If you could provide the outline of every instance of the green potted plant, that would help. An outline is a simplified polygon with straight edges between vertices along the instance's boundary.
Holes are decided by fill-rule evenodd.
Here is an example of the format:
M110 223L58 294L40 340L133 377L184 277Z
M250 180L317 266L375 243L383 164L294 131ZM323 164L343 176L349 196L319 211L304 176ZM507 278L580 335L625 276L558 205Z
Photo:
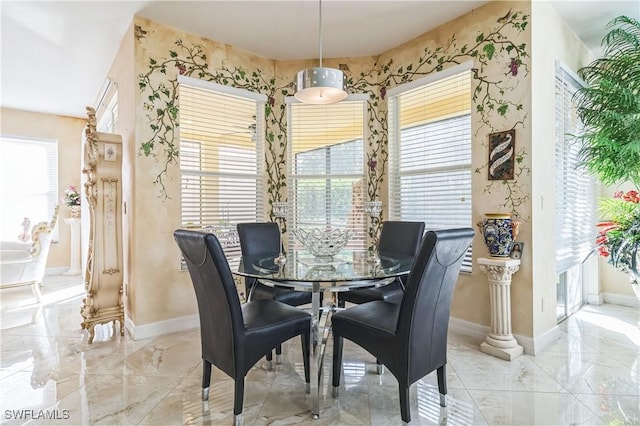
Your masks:
M606 185L628 182L640 189L640 23L635 19L621 15L613 20L606 26L609 30L603 40L604 49L603 56L577 72L587 85L576 92L577 113L585 127L584 133L577 138L581 144L580 159L589 172L597 176L602 183ZM608 258L609 263L618 269L629 274L636 294L640 297L640 201L638 191L632 190L625 193L620 191L612 198L600 200L601 214L609 221L601 223L596 243L600 254Z
M598 176L604 185L608 185L628 181L633 183L636 188L640 187L640 23L635 19L622 16L611 21L608 25L609 31L603 40L605 47L603 56L577 71L587 85L576 92L577 112L586 129L579 139L582 144L581 159L589 171Z

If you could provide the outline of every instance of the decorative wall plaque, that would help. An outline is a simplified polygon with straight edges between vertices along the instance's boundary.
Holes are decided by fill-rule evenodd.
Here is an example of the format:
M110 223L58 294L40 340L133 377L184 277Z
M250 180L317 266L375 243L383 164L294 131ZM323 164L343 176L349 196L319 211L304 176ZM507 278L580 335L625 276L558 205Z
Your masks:
M515 129L489 134L489 145L488 180L507 180L514 179L515 145Z

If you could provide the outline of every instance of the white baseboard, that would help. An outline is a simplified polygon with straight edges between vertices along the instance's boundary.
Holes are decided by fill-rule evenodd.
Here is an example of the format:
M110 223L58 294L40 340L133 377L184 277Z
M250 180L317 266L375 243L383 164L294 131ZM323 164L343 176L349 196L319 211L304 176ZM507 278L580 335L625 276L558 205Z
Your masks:
M601 305L605 302L604 297L604 293L600 293L596 295L592 294L589 294L587 298L587 303L591 305L597 305L597 306Z
M518 342L523 348L526 354L534 356L542 351L560 337L561 330L555 326L544 334L535 338L514 334L514 336ZM457 318L451 317L449 323L449 329L454 332L473 337L477 339L483 339L490 333L490 327L478 324Z
M522 345L526 354L534 356L544 351L549 346L559 338L561 337L561 329L557 326L555 326L543 334L534 338L515 334L514 336L520 345Z
M614 293L602 293L603 295L604 302L607 303L625 306L632 307L640 307L640 301L637 297L629 295L625 295Z
M69 270L69 267L62 266L64 267L58 267L46 268L45 271L45 276L58 275L60 275L65 272Z
M449 322L449 330L453 331L460 334L472 337L483 340L490 332L490 327L457 318L453 317L450 317Z
M176 332L195 329L199 327L200 325L199 315L195 314L193 315L180 317L137 326L133 322L129 316L125 316L125 326L130 335L133 340L139 340Z

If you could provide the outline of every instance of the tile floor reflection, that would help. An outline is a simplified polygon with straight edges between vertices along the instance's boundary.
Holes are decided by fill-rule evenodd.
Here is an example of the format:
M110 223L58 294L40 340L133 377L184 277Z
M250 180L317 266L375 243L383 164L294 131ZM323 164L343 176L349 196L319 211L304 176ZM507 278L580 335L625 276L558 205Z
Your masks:
M233 383L227 376L214 368L210 401L204 404L200 399L201 373L199 330L193 330L137 341L121 336L112 325L97 326L95 341L91 346L80 327L83 290L79 277L47 276L43 293L43 305L35 305L29 287L1 290L0 422L4 424L119 425L223 425L232 423ZM640 331L636 326L640 310L612 305L587 307L561 325L561 337L543 353L535 357L525 355L509 363L478 351L481 341L451 333L449 339L448 408L440 409L435 372L411 387L412 423L420 425L497 425L640 424ZM283 364L268 372L264 361L260 361L248 374L245 386L244 419L246 425L391 425L400 424L397 382L391 374L375 375L375 359L359 347L345 341L343 382L339 400L334 400L326 390L320 420L309 419L308 402L304 392L303 370L299 338L285 344ZM329 390L331 372L331 348L327 348L329 356L325 358L324 387ZM53 416L49 419L24 417Z

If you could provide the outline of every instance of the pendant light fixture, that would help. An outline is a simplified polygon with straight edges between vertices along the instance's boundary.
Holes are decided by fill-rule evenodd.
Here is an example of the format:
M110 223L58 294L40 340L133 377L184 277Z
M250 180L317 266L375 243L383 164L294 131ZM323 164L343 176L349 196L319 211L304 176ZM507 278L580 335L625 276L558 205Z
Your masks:
M322 62L322 0L319 0L319 26L320 66L303 70L298 72L296 80L296 89L295 98L304 103L317 104L329 104L341 101L347 97L347 93L344 86L346 79L344 73L338 69L323 67Z

